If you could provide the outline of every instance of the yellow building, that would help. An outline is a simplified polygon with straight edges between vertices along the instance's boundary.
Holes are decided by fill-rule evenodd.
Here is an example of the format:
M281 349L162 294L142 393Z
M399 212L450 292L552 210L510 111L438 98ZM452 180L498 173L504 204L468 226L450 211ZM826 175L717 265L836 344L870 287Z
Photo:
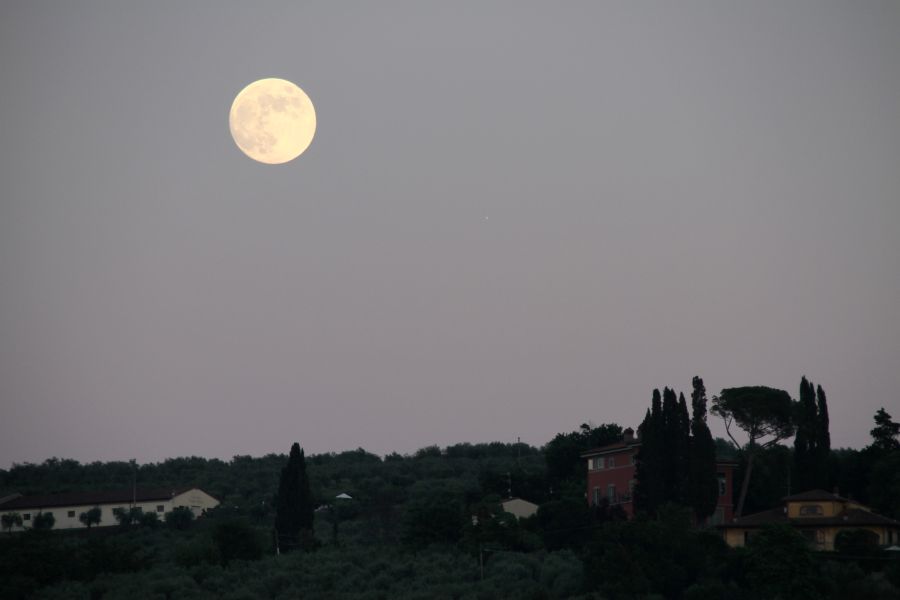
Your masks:
M780 507L734 519L730 523L719 525L729 546L738 547L746 545L750 538L764 526L776 524L789 525L804 535L815 550L833 551L835 538L839 532L846 530L865 529L877 536L879 545L884 546L900 543L900 522L873 512L867 507L857 502L823 490L812 490L783 498L784 504Z

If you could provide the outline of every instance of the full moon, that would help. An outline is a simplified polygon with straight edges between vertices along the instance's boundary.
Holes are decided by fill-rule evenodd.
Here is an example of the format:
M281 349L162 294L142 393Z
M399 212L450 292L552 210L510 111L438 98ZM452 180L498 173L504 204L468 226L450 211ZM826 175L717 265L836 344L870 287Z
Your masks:
M289 81L277 78L266 78L249 84L237 94L231 106L229 118L230 132L236 144L248 157L265 164L281 164L293 160L307 149L313 138L316 128L316 114L311 100L301 88Z

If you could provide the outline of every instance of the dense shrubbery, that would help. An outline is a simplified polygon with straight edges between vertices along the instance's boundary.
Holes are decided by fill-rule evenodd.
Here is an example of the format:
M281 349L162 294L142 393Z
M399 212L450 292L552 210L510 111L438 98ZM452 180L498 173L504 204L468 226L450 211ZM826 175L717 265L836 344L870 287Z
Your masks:
M389 455L383 459L361 450L306 458L312 496L321 509L314 514L314 537L323 543L313 551L275 555L273 497L286 456L236 457L229 462L196 458L174 459L138 468L138 484L149 486L197 484L222 499L222 506L193 522L190 511L170 512L164 524L122 516L127 526L0 535L0 598L110 599L241 598L606 598L610 600L644 598L753 600L759 598L896 598L900 593L900 561L890 561L861 534L841 536L838 553L812 554L796 532L776 528L756 536L746 549L729 549L717 534L692 528L688 509L664 504L653 519L624 520L621 511L586 507L582 475L569 464L580 459L578 450L616 432L617 426L604 425L558 436L547 446L555 458L550 476L541 450L522 444L461 444L442 449L429 447L411 456ZM54 458L40 465L19 465L0 473L0 488L30 493L129 486L133 467L128 463L80 464ZM897 473L884 466L896 463L897 448L832 451L829 476L854 482L850 490L888 505L894 497ZM790 448L776 446L758 455L746 506L768 508L779 496L792 457ZM501 511L498 503L510 493L541 504L538 515L520 521ZM861 477L851 472L861 466L861 456L872 460ZM336 500L343 491L354 499Z

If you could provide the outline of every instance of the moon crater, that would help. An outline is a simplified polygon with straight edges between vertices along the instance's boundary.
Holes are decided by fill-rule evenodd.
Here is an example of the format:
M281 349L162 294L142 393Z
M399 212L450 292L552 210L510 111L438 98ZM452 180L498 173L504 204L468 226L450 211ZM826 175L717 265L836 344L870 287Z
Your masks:
M248 157L266 164L281 164L292 160L304 152L312 141L316 127L315 109L306 93L290 81L276 78L269 78L252 82L237 94L231 107L229 118L230 131L236 144Z

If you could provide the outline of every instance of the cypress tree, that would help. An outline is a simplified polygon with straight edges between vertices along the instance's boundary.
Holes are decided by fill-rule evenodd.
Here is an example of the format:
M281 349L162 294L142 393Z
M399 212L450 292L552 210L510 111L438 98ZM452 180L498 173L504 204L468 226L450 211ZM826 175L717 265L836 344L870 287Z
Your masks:
M636 483L633 493L633 502L636 511L652 513L655 508L653 504L652 492L650 483L652 476L650 472L652 463L648 459L650 453L648 449L648 436L652 437L650 431L652 418L650 409L647 409L643 420L637 430L637 435L642 443L635 457L635 475Z
M677 478L675 488L673 492L673 500L682 504L689 504L689 488L691 447L690 430L690 417L683 393L679 393L677 418L678 416L676 446L674 450L677 462L675 466Z
M635 509L653 515L664 500L664 468L663 459L665 455L664 436L664 424L660 393L658 389L654 389L651 404L651 409L647 411L645 418L638 430L641 442L641 446L636 458L636 485L634 493L634 501Z
M279 547L286 552L300 546L302 541L304 545L314 543L312 532L313 524L313 506L305 463L304 453L298 443L293 443L288 460L281 473L276 501L275 529Z
M831 447L830 432L829 430L830 426L826 395L822 387L817 386L816 394L817 398L817 448L826 452L830 452Z
M663 442L661 450L661 460L664 486L662 492L662 501L677 502L681 500L679 492L681 485L681 467L678 454L681 447L681 421L678 404L674 390L665 387L663 391L662 413L663 417Z
M816 387L817 407L817 411L815 431L816 441L816 471L818 480L815 487L828 489L830 474L831 444L829 426L830 428L827 404L827 400L823 389L820 385Z
M692 401L690 474L689 475L689 501L698 521L702 521L714 513L718 500L718 480L716 470L715 444L706 421L707 403L705 386L701 377L695 376L692 381L693 390L691 395Z
M793 477L793 491L804 491L817 487L817 433L816 429L817 413L814 385L803 376L801 380L799 394L800 398L795 407L795 416L796 430L794 444Z

